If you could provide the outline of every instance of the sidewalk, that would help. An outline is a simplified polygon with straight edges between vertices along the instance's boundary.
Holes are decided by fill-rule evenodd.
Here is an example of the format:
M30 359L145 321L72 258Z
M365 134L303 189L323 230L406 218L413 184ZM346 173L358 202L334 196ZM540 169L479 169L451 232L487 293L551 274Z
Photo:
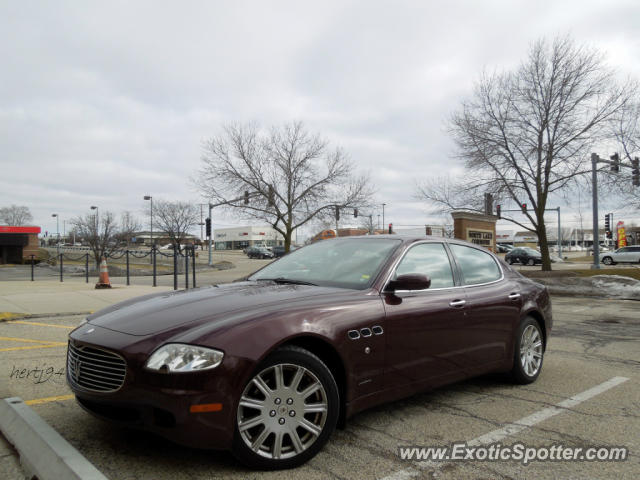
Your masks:
M83 281L67 281L63 282L43 281L26 282L22 281L1 281L0 286L0 320L20 316L44 314L59 315L57 314L89 313L126 299L151 293L172 290L172 287L164 286L153 287L149 286L134 285L128 286L112 283L113 288L96 290L93 282L88 284Z

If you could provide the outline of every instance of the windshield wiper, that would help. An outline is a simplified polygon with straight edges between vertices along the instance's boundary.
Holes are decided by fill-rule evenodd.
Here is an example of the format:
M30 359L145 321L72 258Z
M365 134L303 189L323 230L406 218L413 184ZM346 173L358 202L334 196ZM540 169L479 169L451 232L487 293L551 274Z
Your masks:
M256 280L261 281L271 281L280 284L289 284L304 285L317 286L317 284L301 280L291 279L283 277L278 277L276 278L261 278Z

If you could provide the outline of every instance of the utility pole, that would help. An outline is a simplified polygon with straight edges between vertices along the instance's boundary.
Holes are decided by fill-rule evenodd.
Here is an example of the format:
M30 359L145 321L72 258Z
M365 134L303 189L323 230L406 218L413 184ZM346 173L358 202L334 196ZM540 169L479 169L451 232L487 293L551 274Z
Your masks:
M597 165L599 158L597 154L593 153L591 154L592 172L592 214L593 224L592 228L593 240L593 262L592 269L600 269L599 258L598 213L598 202L597 179Z
M213 228L211 228L211 232L208 239L208 265L211 266L213 265L212 260L212 246ZM208 205L208 217L212 227L213 222L212 221L212 212L213 206L210 202Z
M558 232L557 239L558 251L558 255L562 260L562 239L563 237L561 229L560 216L560 207L557 207L558 215Z
M201 235L200 238L202 242L203 238L203 208L203 204L199 204L200 208L200 214L201 218L200 219Z

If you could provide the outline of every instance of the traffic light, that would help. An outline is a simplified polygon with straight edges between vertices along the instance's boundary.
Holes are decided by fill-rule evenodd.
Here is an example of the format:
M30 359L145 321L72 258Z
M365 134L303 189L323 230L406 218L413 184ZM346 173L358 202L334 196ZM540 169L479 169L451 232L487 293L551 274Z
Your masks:
M354 218L357 218L358 216L358 210L356 207L354 210Z
M607 231L606 233L606 237L607 239L611 239L613 238L613 234L612 231Z
M249 203L249 193L250 192L246 191L244 193L244 203L247 204Z
M606 214L605 217L605 231L607 234L608 237L608 234L611 230L610 218L610 214Z
M615 155L610 156L610 158L613 163L610 167L611 172L618 173L619 171L619 166L620 162L618 153L613 154Z
M638 157L635 157L632 161L632 185L635 186L640 186L640 166L639 164L640 162Z
M336 205L335 208L335 218L337 222L340 218L340 213L339 206Z
M388 229L388 233L391 234L393 233L392 228L392 223L389 223Z
M522 212L525 213L527 212L527 205L526 203L522 203L521 206Z
M206 218L205 220L205 224L206 236L209 237L211 236L211 220L210 218Z
M497 205L496 206L496 214L499 220L501 217L501 205L499 204Z

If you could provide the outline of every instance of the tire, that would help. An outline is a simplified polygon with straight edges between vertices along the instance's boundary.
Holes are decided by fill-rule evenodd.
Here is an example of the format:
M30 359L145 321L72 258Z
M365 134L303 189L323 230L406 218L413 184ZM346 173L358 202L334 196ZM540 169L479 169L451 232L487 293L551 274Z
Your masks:
M317 454L328 440L335 428L339 414L340 406L338 388L334 378L327 366L313 353L295 346L286 346L269 355L256 369L247 383L238 402L232 451L235 457L250 468L268 470L293 468L303 464ZM296 380L298 385L291 389Z
M509 265L513 265L514 262L512 258L510 257L507 261L507 262Z
M602 261L605 265L613 265L616 263L614 262L613 262L612 258L608 256L607 256L603 258Z
M533 258L531 258L527 261L527 265L532 266L534 266L536 262L535 261Z
M539 375L542 368L545 348L544 339L542 331L538 321L531 317L527 317L520 325L516 332L514 355L514 362L512 370L512 376L515 382L521 384L529 384L535 381Z

